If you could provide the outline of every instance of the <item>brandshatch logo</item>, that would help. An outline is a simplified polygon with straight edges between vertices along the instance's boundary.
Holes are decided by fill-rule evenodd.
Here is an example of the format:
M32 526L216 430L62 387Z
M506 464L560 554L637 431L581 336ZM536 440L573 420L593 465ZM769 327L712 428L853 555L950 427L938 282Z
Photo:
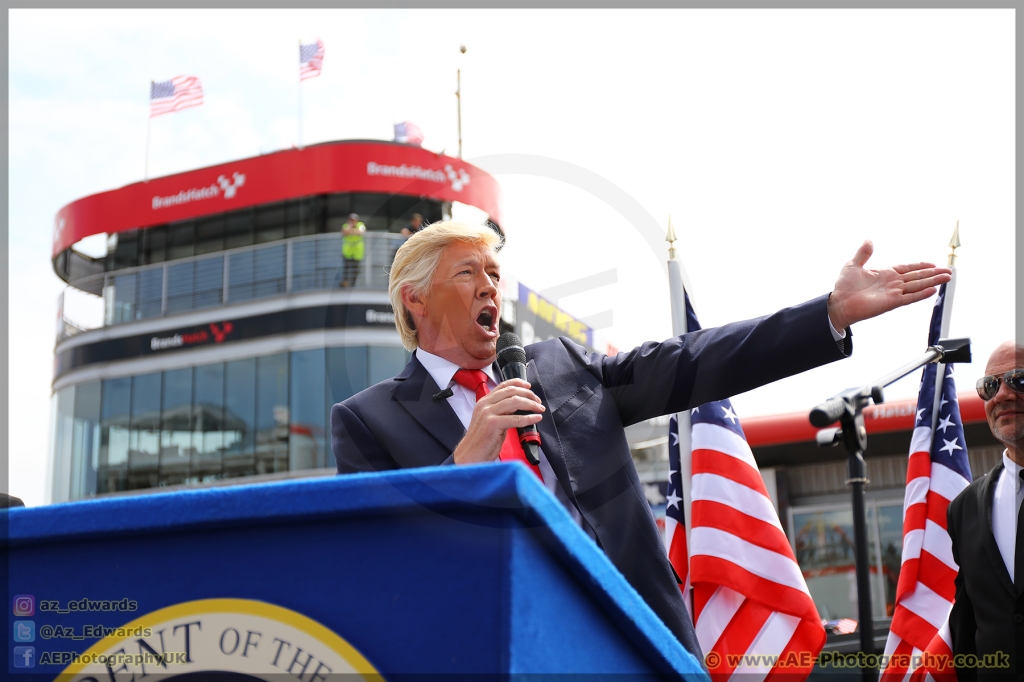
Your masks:
M159 196L152 197L152 206L154 210L187 203L214 198L223 194L224 199L230 199L235 197L237 190L245 184L246 178L245 174L234 172L230 180L224 175L217 176L217 184L212 184L206 187L193 188L181 191L177 194L163 197Z
M367 309L365 315L366 322L372 324L376 323L383 324L394 324L395 320L394 312L381 312L371 309Z
M367 174L388 177L409 178L439 183L450 183L453 191L459 192L471 181L471 176L462 168L456 170L450 164L446 164L443 170L425 168L418 166L408 166L404 164L400 166L383 165L368 161L367 168Z
M233 180L229 181L224 175L218 176L218 183L224 192L224 198L227 199L233 198L236 194L237 188L243 186L245 183L246 176L237 172L233 173Z
M233 330L233 324L228 321L221 323L212 323L208 325L208 329L201 329L194 332L182 333L167 337L151 337L150 346L151 350L162 350L198 344L210 341L212 336L213 343L222 343Z

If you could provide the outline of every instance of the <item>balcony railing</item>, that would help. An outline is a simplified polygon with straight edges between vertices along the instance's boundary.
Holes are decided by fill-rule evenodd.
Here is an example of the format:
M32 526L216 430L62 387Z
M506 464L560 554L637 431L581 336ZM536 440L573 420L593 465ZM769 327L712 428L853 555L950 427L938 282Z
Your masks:
M336 289L345 284L358 289L387 290L388 269L398 248L406 239L401 235L386 233L366 233L365 254L362 262L347 262L342 259L341 234L325 234L294 238L258 246L245 247L87 277L67 285L62 296L58 327L58 341L86 330L236 303L307 291Z

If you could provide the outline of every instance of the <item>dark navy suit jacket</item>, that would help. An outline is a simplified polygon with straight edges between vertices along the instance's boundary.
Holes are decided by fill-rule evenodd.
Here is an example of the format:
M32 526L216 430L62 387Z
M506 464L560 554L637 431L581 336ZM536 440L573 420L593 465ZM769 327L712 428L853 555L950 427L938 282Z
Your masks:
M954 655L967 654L982 656L1003 653L1005 661L993 655L989 661L998 665L1009 664L1009 668L971 667L957 667L958 680L1019 680L1024 668L1021 663L1024 656L1024 595L1024 585L1015 586L1014 579L1008 572L993 533L992 510L995 489L1005 466L1001 460L988 474L976 479L949 504L947 511L947 529L952 542L952 555L959 568L955 583L955 600L948 619Z
M565 337L526 346L528 379L547 410L538 426L546 455L566 495L593 529L604 552L684 646L702 661L700 649L678 585L631 458L624 426L728 397L844 357L831 333L827 317L827 295L768 316L691 333L659 343L651 342L615 356L590 353ZM332 412L333 449L340 473L386 470L446 464L466 431L447 401L431 399L440 389L414 356L402 373L333 406ZM844 353L853 350L848 329Z

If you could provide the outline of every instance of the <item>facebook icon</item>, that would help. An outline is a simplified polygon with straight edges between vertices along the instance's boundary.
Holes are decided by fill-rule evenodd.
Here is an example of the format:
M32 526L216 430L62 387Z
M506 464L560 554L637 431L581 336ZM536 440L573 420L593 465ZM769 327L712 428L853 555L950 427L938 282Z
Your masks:
M35 667L35 661L34 657L35 653L34 647L30 646L19 646L14 648L13 664L15 668L31 668Z

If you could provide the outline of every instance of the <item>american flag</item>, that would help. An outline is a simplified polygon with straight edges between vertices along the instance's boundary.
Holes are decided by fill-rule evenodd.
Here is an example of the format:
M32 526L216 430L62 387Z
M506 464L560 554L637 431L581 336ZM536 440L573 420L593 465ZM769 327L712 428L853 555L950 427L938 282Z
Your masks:
M317 39L315 43L304 44L300 42L299 49L300 68L299 73L299 77L300 81L308 78L319 76L321 72L324 54L324 45L322 41Z
M411 144L421 146L424 139L424 135L418 126L410 122L401 122L394 125L394 137L396 142Z
M686 605L692 616L692 607L690 601L690 583L683 499L678 422L676 415L670 417L668 448L670 470L666 494L665 527L665 541L669 559L679 578L682 582L680 586Z
M181 110L187 108L201 105L203 101L203 91L201 81L195 76L178 76L167 81L157 82L151 82L150 115L152 117Z
M946 511L951 500L971 482L971 476L966 445L951 364L945 366L942 382L937 386L937 369L941 365L929 364L923 371L917 407L917 416L910 449L904 507L903 549L901 569L896 592L896 605L884 653L894 655L881 677L884 682L924 677L924 669L913 670L913 657L925 651L950 655L950 641L947 621L955 596L954 582L958 568L952 557L951 541L947 531ZM935 345L940 337L944 314L948 318L951 305L945 283L941 287L933 309L928 338L929 345Z
M826 639L824 628L792 549L780 523L738 419L728 399L705 404L691 410L692 468L692 491L689 580L693 586L693 612L696 632L713 680L726 680L741 673L745 682L782 674L788 679L802 679L809 675ZM686 301L687 331L701 329L687 296ZM736 656L751 655L745 660Z

